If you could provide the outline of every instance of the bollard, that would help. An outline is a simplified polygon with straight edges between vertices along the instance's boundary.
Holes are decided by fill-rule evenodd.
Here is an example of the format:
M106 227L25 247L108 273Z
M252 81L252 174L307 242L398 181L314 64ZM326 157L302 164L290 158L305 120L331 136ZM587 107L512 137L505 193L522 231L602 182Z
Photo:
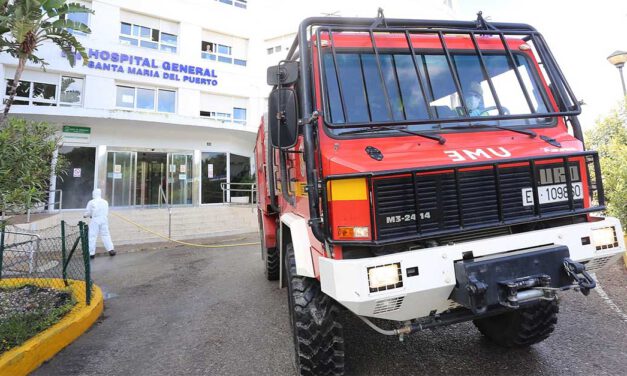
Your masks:
M67 254L66 241L65 222L63 219L61 222L61 242L62 264L62 276L64 283L66 287L68 286L67 277L67 271L66 256L67 258L66 252Z
M85 270L85 283L86 295L85 297L87 306L91 304L91 290L92 286L90 264L89 252L88 243L88 225L81 221L79 223L81 247L83 255Z

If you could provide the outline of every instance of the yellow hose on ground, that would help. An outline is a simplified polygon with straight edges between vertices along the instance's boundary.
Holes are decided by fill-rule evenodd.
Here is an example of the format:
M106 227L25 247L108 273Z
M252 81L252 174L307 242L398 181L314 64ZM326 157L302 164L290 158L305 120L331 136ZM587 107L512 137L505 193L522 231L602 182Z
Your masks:
M183 245L202 248L215 248L236 247L240 246L257 245L261 243L257 242L253 242L235 244L215 245L197 244L176 240L156 232L119 214L112 212L109 213L145 231L155 235L166 240Z

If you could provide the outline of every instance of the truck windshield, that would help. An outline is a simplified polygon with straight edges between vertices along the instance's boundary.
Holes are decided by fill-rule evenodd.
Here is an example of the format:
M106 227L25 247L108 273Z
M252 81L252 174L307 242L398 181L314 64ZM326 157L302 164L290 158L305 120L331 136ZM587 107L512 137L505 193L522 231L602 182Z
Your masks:
M462 93L459 93L445 55L441 53L427 54L416 54L416 65L412 60L412 55L408 53L381 52L376 55L371 52L338 51L334 54L328 53L322 54L326 94L326 120L333 132L339 135L362 124L384 123L390 125L397 121L404 121L405 129L417 131L440 131L452 125L458 128L464 124L470 124L468 118L474 117L473 123L480 123L504 126L536 126L552 124L554 120L541 114L550 112L550 103L527 57L519 53L513 54L520 80L507 57L503 51L486 52L483 57L486 71L492 81L501 109L501 115L538 115L525 119L515 119L482 121L476 117L499 115L499 109L477 55L469 52L451 52L451 60L457 72ZM443 119L459 119L459 122L449 123L437 122ZM406 123L413 120L422 121L422 125ZM425 123L429 118L434 121Z

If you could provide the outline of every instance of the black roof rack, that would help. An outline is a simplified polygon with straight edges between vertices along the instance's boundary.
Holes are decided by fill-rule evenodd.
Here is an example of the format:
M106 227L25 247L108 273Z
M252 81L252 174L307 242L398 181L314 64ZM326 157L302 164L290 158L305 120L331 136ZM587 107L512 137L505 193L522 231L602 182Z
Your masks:
M378 58L375 34L400 35L407 40L408 49L414 58L414 63L420 86L429 114L429 119L376 122L382 125L441 123L465 121L481 121L562 117L570 117L575 129L575 134L581 140L579 123L572 118L581 113L581 107L547 45L542 35L530 25L519 23L488 23L479 11L476 21L416 20L406 19L386 19L381 11L378 18L357 18L317 17L305 19L300 25L299 32L287 55L287 60L300 60L301 88L300 92L301 116L307 119L315 109L312 97L312 58L309 44L314 34L317 41L324 37L329 40L331 53L336 60L336 50L334 35L342 32L367 33L371 41L373 52ZM429 104L431 98L416 62L414 48L410 38L415 35L435 35L439 40L458 94L462 92L461 83L447 43L447 35L466 35L471 40L484 77L490 89L499 114L491 116L471 117L462 94L459 99L466 117L460 118L437 118ZM509 65L515 73L531 113L519 114L506 114L487 70L483 53L477 39L486 36L499 37ZM518 38L531 45L551 89L554 98L557 103L557 110L545 97L547 112L537 113L514 58L514 54L506 41L509 38ZM343 89L338 83L341 106L346 114ZM347 127L372 126L372 122L343 124ZM383 89L388 111L391 109L389 93L383 84ZM379 76L383 76L381 63L377 57L376 61ZM335 77L339 80L336 62L335 67ZM325 119L329 122L328 114L324 113ZM322 74L323 64L319 64ZM325 80L321 80L323 86Z

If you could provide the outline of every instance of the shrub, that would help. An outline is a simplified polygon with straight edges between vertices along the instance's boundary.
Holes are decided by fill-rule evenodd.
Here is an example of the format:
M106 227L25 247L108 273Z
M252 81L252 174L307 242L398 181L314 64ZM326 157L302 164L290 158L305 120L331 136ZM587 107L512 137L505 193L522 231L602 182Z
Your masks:
M19 118L8 118L4 127L0 129L0 212L4 213L8 211L23 212L46 199L50 177L52 173L58 174L64 162L59 160L53 168L52 163L55 149L60 145L60 138L56 134L56 128L52 125L42 122L34 122Z
M605 117L597 121L595 127L586 133L587 147L598 151L600 156L604 187L607 201L608 210L608 214L619 218L624 228L627 228L627 99Z

